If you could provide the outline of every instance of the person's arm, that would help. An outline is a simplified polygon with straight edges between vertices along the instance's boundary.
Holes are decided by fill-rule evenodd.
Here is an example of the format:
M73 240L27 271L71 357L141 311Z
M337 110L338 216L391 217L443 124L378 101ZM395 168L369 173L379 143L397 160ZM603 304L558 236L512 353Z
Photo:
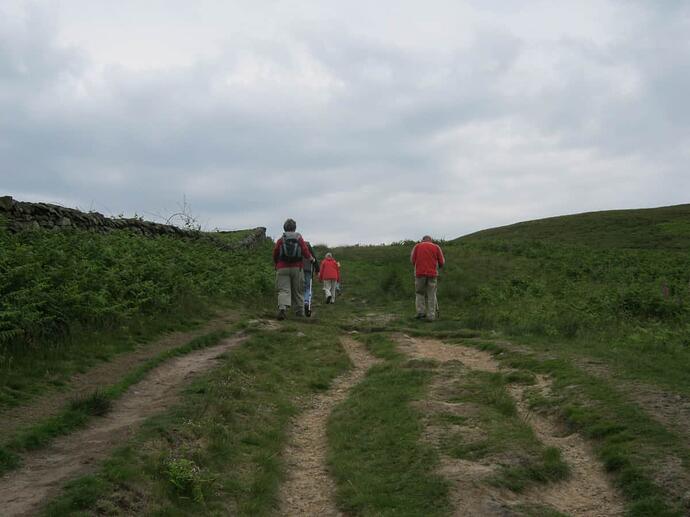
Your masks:
M301 236L298 242L299 242L302 252L302 256L308 260L312 260L312 254L311 254L309 249L304 240Z
M323 281L323 270L324 272L323 265L323 260L319 269L319 281Z
M314 269L318 274L319 270L319 264L314 251L313 248L310 243L307 243L307 247L308 247L312 257L311 260Z
M445 264L445 259L441 248L437 244L437 259L439 267L439 268L443 268Z
M416 244L413 248L413 249L410 256L410 263L414 265L416 261L416 256L417 246Z

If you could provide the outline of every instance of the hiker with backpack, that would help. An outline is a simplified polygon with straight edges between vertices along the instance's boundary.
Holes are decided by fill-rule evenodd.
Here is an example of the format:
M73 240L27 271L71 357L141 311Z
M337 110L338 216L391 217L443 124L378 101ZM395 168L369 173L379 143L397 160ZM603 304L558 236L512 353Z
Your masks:
M415 269L416 318L432 321L436 318L437 306L437 290L438 270L444 266L445 260L441 248L433 242L431 236L425 235L420 242L415 245L411 253L410 259Z
M304 310L305 316L310 317L311 315L311 307L312 294L313 274L315 273L319 273L320 269L319 264L314 251L311 245L308 241L304 241L312 256L312 259L303 259L304 290Z
M338 262L333 257L331 253L327 253L324 260L321 263L320 268L319 279L323 284L323 288L326 299L326 304L331 304L335 303L336 293L336 286L340 281L340 267Z
M288 308L294 307L296 316L304 316L304 300L303 296L304 286L303 260L313 260L312 255L304 240L300 234L296 232L296 222L292 219L287 219L283 225L284 233L277 241L273 250L273 258L276 270L276 284L278 307L277 319L281 320L285 319Z

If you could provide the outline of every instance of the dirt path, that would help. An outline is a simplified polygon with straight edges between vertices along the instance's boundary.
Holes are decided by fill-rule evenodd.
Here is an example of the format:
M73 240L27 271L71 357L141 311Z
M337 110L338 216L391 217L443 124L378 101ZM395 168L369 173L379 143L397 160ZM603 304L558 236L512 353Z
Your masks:
M347 397L348 391L362 379L368 369L379 361L365 350L362 344L349 337L342 337L341 342L355 368L336 379L328 391L313 398L307 410L300 414L293 426L290 441L284 453L287 460L288 470L287 477L281 488L280 499L280 514L290 516L301 515L336 516L342 515L337 509L335 503L335 485L331 478L326 465L327 445L326 428L327 420L333 408Z
M536 387L530 388L523 385L511 385L508 390L516 401L519 414L530 425L541 442L548 446L555 447L560 450L563 458L572 470L568 481L537 488L528 495L565 513L575 516L609 516L622 515L624 511L624 503L617 491L613 490L610 480L597 460L589 444L578 433L566 433L564 429L546 417L530 410L524 396L528 389L535 389L543 393L550 391L551 384L547 377L539 376Z
M49 448L28 456L20 469L9 473L0 479L0 506L3 517L33 514L39 506L68 480L90 471L96 463L108 456L111 451L129 437L145 419L172 406L179 399L179 389L191 376L212 368L220 355L238 346L246 338L237 336L223 340L220 344L170 360L154 370L143 380L133 386L117 401L109 414L96 420L87 428L56 440Z
M123 353L106 362L101 363L83 373L74 375L65 390L49 392L21 406L0 410L0 436L6 437L20 429L32 425L45 418L55 415L61 411L68 402L76 397L93 393L96 389L116 383L126 374L147 360L166 350L182 346L195 338L226 327L237 319L235 314L227 313L208 322L199 328L189 331L172 332L151 343L141 345L133 351Z
M491 486L485 481L497 472L499 466L443 456L439 472L452 482L454 487L451 497L456 509L455 515L463 516L484 515L513 515L512 510L522 505L548 506L568 515L586 517L623 515L624 509L623 500L612 485L588 444L577 434L564 435L559 427L544 416L531 412L524 398L526 387L513 385L509 391L515 400L520 417L530 425L540 441L546 445L559 448L572 473L568 480L540 487L518 494ZM459 361L468 369L495 372L499 371L499 365L490 354L467 346L446 344L439 340L398 336L399 348L411 357L433 359L440 362ZM443 407L443 411L458 414L471 412L472 408L439 400L431 400L426 403L427 410L433 412L435 406ZM467 435L481 435L481 429L464 427L457 430ZM550 385L547 378L540 377L536 389L548 390ZM429 436L434 439L434 432Z

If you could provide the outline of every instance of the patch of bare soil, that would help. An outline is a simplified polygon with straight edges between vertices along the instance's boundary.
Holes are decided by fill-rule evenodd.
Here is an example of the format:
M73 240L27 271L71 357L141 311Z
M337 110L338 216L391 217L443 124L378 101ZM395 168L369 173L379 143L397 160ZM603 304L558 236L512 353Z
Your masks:
M181 332L172 332L151 343L141 345L133 351L121 354L106 362L97 365L85 372L73 376L66 388L60 391L49 392L32 401L28 404L0 411L0 436L8 436L20 429L32 425L45 418L56 415L71 400L78 397L88 395L100 388L113 384L142 363L164 351L182 346L195 338L226 327L237 319L233 313L227 313L208 322L198 329Z
M490 485L487 481L499 471L500 466L497 458L487 458L482 461L471 461L443 456L439 473L452 483L451 499L457 516L506 516L519 514L522 506L548 507L573 516L614 516L623 514L624 506L622 499L609 480L588 444L577 434L565 435L560 427L546 417L530 411L524 397L525 387L516 386L509 389L516 402L520 415L533 429L538 438L546 445L559 448L573 473L568 480L536 488L521 494ZM400 350L415 358L433 359L443 363L458 361L467 369L494 372L499 371L499 365L489 353L461 345L450 345L434 339L414 338L400 334L397 338ZM456 376L463 373L444 368L431 386L430 400L424 403L428 422L435 422L434 413L471 418L476 410L472 404L452 403L442 400ZM449 432L461 433L465 442L481 441L482 430L463 424L454 424L441 431L437 424L430 424L428 428L427 438L432 442L438 442L440 436ZM537 389L546 390L549 385L548 379L540 376Z
M254 319L247 322L250 327L256 328L261 330L274 331L279 330L281 327L279 323L275 320L269 319Z
M134 385L117 401L109 414L96 420L86 428L56 440L54 444L46 449L28 456L19 470L7 474L0 479L0 505L3 517L33 514L37 508L66 482L93 469L93 465L107 457L112 450L128 439L146 418L170 408L179 398L179 388L194 375L213 368L218 357L239 345L246 338L238 336L224 340L218 345L193 352L181 357L172 359L155 369L142 381Z
M292 516L302 515L335 516L341 515L335 504L335 486L326 466L327 445L326 428L327 420L333 408L347 397L348 391L362 379L368 369L379 361L366 351L362 344L349 337L342 337L341 342L354 366L350 371L337 378L327 392L315 396L308 402L308 408L299 415L292 427L290 441L284 453L288 471L280 492L280 514Z
M459 361L470 369L480 370L492 372L497 372L499 369L499 365L492 355L487 352L473 348L459 345L451 345L435 339L419 338L415 338L405 335L397 336L400 350L409 356L416 359L432 359L440 362Z
M356 326L365 326L384 327L398 318L398 315L389 313L371 312L361 316L354 317L352 321Z

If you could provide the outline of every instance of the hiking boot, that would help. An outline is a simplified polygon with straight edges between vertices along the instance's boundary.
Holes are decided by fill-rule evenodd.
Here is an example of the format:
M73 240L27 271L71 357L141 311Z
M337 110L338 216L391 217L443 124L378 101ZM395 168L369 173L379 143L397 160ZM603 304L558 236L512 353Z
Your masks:
M332 295L331 297L330 295L326 297L326 304L328 304L332 303L331 301L332 299Z
M311 309L309 305L307 304L305 304L304 313L306 317L310 317L311 315Z
M278 310L277 317L278 320L284 320L286 317L286 313L285 309L282 309L282 308Z
M425 319L425 315L422 313L418 313L417 315L416 313L415 319L420 320Z

